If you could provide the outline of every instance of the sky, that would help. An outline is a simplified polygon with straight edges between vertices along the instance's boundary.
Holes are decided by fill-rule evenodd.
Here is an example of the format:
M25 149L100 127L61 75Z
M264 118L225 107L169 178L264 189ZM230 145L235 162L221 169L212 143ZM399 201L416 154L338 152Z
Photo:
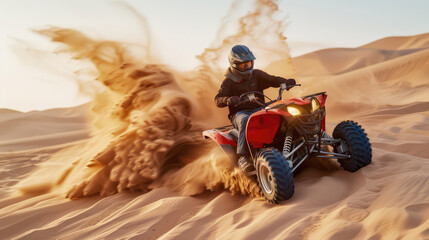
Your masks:
M151 33L150 38L153 44L153 51L160 57L160 61L180 70L193 70L198 63L195 57L212 43L223 18L232 4L233 0L123 0L119 1L95 0L88 1L84 0L0 0L0 108L8 108L21 111L40 110L51 108L75 106L90 99L79 93L78 86L73 79L73 73L76 69L75 62L68 60L69 56L56 57L53 63L51 58L58 46L31 31L51 26L77 29L94 38L134 43L141 43L147 39L141 20L126 7L125 2L146 19ZM429 0L376 0L347 1L341 0L285 0L278 1L281 14L286 15L285 21L287 27L284 33L291 50L292 58L319 49L337 47L357 47L384 37L414 35L429 32ZM249 7L243 9L243 14L251 8L253 0L241 0Z

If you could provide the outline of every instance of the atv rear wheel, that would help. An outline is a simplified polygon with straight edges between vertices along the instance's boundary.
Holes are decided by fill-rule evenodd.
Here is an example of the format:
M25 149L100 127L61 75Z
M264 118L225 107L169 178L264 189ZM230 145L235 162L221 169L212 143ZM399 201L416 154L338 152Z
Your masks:
M256 163L257 178L262 192L264 196L269 202L274 203L279 203L292 197L294 193L294 181L292 172L283 156L275 149L264 149L259 152L257 156Z
M372 152L371 145L367 136L367 135L358 123L353 121L348 120L340 123L336 126L333 132L333 137L336 139L341 139L341 144L334 146L334 151L338 153L347 154L352 156L347 159L339 159L338 161L342 167L346 170L350 172L354 172L367 165L371 163L372 157Z

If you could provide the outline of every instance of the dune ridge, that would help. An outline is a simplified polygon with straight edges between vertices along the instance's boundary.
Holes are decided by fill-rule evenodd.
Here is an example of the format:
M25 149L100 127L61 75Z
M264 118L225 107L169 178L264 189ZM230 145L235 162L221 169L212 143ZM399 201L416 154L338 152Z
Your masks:
M320 76L335 75L349 72L387 61L393 59L426 50L429 48L429 44L427 39L429 34L422 34L417 36L409 37L385 38L357 48L333 48L320 50L294 58L294 63L300 76ZM390 46L392 40L396 42L397 48ZM307 64L312 64L310 69Z
M420 34L412 36L396 36L380 39L364 45L359 47L360 48L371 48L396 50L409 49L427 48L429 47L429 43L428 36L429 38L429 33L422 33L424 34Z
M20 113L22 112L6 109L0 109L0 142L2 141L51 134L59 133L69 131L81 130L86 127L88 118L86 110L87 105L81 105L81 106L65 109L54 109L42 111L33 111L25 113ZM31 122L27 120L31 118Z

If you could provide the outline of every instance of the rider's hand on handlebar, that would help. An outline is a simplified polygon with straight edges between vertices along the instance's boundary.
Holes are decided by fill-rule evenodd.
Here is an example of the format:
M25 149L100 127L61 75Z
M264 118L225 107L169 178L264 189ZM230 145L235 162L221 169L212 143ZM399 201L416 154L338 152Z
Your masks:
M240 101L238 96L232 96L228 98L227 101L227 105L229 106L233 106L237 105Z
M296 83L295 79L286 79L287 90L288 90L292 87L296 85Z

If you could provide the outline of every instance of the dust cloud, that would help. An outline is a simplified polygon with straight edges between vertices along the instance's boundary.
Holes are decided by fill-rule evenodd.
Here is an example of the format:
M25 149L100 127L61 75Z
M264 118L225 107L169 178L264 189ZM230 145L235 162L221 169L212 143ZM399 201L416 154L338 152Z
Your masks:
M259 1L255 2L253 10L238 19L231 18L244 2L240 1L234 2L227 16L223 20L215 41L197 57L201 63L195 71L186 73L177 71L146 57L152 52L149 45L133 46L118 42L91 39L77 30L52 27L36 31L63 46L62 52L72 53L77 60L89 62L88 68L95 68L96 76L94 81L100 82L104 90L95 96L91 106L92 126L92 137L84 144L64 150L53 156L49 162L50 166L42 166L41 170L46 177L41 181L39 177L42 173L36 173L20 185L21 192L48 191L64 191L68 198L78 198L91 195L107 196L123 191L149 191L155 188L166 186L187 195L194 195L209 190L227 189L234 193L259 196L259 188L256 183L243 176L239 170L233 168L224 154L214 143L203 138L201 134L203 130L228 124L225 109L216 109L213 99L223 78L223 73L227 65L227 53L234 44L245 44L251 47L259 61L281 59L290 59L288 46L282 33L285 27L284 20L273 17L278 11L278 5L273 1ZM231 23L236 23L237 27L233 33L228 33ZM292 69L290 62L284 62L284 68Z

